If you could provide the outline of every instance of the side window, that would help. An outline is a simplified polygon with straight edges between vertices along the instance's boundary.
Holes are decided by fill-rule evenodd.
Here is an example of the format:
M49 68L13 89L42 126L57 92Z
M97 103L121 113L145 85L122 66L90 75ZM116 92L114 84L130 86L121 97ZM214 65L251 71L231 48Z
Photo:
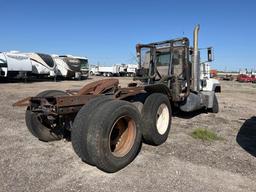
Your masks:
M185 75L184 66L186 62L185 61L185 51L184 47L176 47L174 48L173 49L173 58L172 60L173 74L180 77L184 77Z
M143 68L147 68L148 70L150 61L151 58L150 53L150 49L148 48L145 48L141 49L141 64Z
M185 51L183 47L181 48L174 48L172 62L173 65L177 65L181 64L181 65L185 63Z
M157 55L157 69L161 76L166 76L168 75L168 71L171 57L170 52L165 52L167 53L161 53Z
M169 66L170 60L170 53L162 53L158 55L157 60L157 66Z

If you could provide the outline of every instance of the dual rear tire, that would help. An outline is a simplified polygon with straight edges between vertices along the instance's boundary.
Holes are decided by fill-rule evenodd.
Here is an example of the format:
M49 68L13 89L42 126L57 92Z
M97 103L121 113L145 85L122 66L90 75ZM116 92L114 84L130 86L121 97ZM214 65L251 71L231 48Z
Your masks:
M105 96L100 96L87 103L78 113L74 121L71 135L71 139L74 150L80 158L88 164L97 166L100 169L106 172L112 173L118 171L129 164L137 155L141 147L142 140L147 143L153 145L159 145L165 142L169 134L171 122L171 112L170 103L167 97L162 94L155 93L148 97L145 102L141 114L136 107L129 102L120 100L113 100L109 97Z
M142 138L141 130L142 128L141 116L137 108L128 102L119 100L106 100L99 97L85 106L85 107L80 110L76 118L75 118L71 135L72 144L76 153L84 160L91 165L95 165L100 169L106 172L112 173L117 171L128 165L137 155L140 149ZM89 108L95 108L90 111ZM91 118L88 117L91 112Z

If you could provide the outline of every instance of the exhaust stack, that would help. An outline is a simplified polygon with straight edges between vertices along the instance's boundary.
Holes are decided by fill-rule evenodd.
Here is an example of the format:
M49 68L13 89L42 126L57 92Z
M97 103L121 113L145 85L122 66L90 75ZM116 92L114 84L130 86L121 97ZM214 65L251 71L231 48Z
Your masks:
M199 91L200 87L200 59L198 45L198 35L200 27L200 25L196 25L195 29L194 30L194 34L193 51L193 57L192 74L192 90L195 91Z

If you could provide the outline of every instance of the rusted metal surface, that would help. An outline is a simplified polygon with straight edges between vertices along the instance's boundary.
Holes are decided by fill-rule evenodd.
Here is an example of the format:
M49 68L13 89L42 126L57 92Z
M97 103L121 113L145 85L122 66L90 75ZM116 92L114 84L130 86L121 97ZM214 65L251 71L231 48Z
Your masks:
M75 95L73 96L61 96L55 97L56 99L56 107L60 108L61 107L65 107L74 106L83 105L91 99L97 96L93 95Z
M113 88L117 88L119 83L120 82L116 79L106 79L102 80L96 81L86 85L82 88L81 88L77 94L78 95L85 95L89 94L96 95L101 93L109 89Z
M98 94L86 95L81 95L65 96L61 96L55 97L56 100L56 104L55 105L59 114L75 113L76 112L91 99L101 95L97 93L97 89L96 91L94 92ZM112 95L113 99L123 99L130 96L136 95L139 93L145 93L145 91L143 87L133 87L131 88L119 88L114 92L116 93ZM105 87L100 87L98 90L101 90L101 92L110 88L112 88L112 85Z
M74 114L78 112L82 107L84 105L91 99L101 95L107 92L111 95L112 94L114 100L116 97L115 93L117 92L121 95L133 93L137 90L133 86L132 90L127 90L125 89L118 91L118 87L119 81L116 79L103 79L105 80L100 80L86 85L79 90L70 90L66 91L69 95L65 96L37 97L31 97L25 98L12 105L15 106L31 106L32 111L37 112L44 113L48 115L62 115L69 114L73 113Z
M102 94L109 89L113 89L113 94L112 92L113 99L122 99L142 93L148 92L147 86L122 88L118 87L118 80L114 79L107 80L102 80L95 82L89 84L85 86L79 91L66 91L70 94L67 96L43 97L28 97L17 102L12 106L28 106L33 104L37 106L46 106L51 109L55 108L55 112L61 112L62 114L75 112L88 102L89 100L98 96Z
M146 93L146 92L144 88L145 87L129 87L127 88L119 88L117 92L114 94L114 98L122 100L120 99L122 99L132 96L136 95L140 93Z
M78 112L82 107L84 105L79 105L81 106L74 106L66 107L58 108L57 110L57 114L60 115L74 114Z
M107 94L114 99L125 99L136 95L141 93L154 92L166 92L165 88L159 85L143 86L136 87L138 86L124 88L118 87L119 81L116 79L107 79L105 80L100 80L86 85L79 90L69 90L66 92L70 95L65 96L37 97L29 97L21 100L15 103L14 106L30 106L33 111L41 112L49 115L57 115L74 114L78 112L89 100L98 96Z
M106 91L113 89L113 91L117 90L119 82L117 79L106 79L102 80L96 81L86 85L79 90L69 90L65 91L69 94L69 96L65 96L47 97L50 98L55 98L56 100L57 107L62 107L78 105L82 105L86 103L91 97L92 95L94 96L99 95L105 92ZM34 97L29 97L22 99L13 104L13 106L21 107L22 106L29 106L32 99L35 102L37 100L43 99L43 97L37 97L38 99Z
M28 106L30 101L31 97L27 97L25 98L20 100L13 104L14 107L19 107Z
M65 91L67 92L65 93L68 93L70 95L76 95L79 91L81 89L70 89Z
M122 157L126 155L131 149L134 144L136 135L136 125L133 119L128 116L125 116L121 117L113 124L111 132L109 138L109 144L112 154L117 157Z

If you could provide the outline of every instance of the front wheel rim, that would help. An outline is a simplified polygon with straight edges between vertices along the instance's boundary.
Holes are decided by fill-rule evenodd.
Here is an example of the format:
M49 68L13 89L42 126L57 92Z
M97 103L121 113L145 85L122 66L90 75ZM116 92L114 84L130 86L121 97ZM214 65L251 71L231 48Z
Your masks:
M170 119L170 113L168 107L165 103L162 103L159 107L157 111L156 124L156 126L158 133L162 135L165 134L168 128Z

